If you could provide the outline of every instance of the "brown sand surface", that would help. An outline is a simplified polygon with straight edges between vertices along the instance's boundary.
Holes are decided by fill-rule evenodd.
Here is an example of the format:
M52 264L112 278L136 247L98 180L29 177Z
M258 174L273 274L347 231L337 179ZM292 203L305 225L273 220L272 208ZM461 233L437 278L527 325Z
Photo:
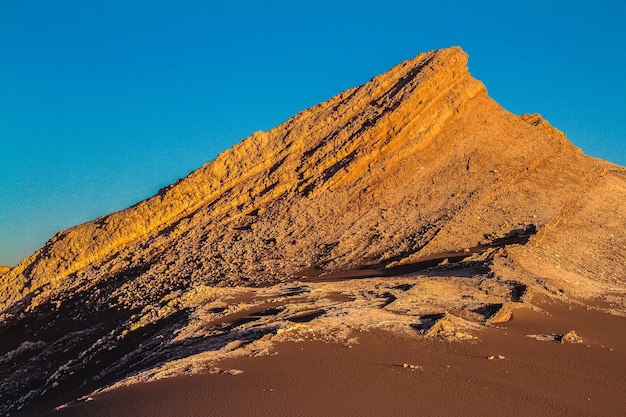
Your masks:
M545 299L537 302L541 310L517 309L512 321L476 333L477 342L452 342L435 339L416 339L381 331L357 333L359 343L349 347L313 341L280 343L276 348L277 355L224 360L219 364L222 369L243 369L240 375L198 375L168 379L146 384L137 384L96 395L93 400L69 406L51 414L56 417L83 416L335 416L449 416L453 415L484 416L626 416L626 319L581 307ZM573 329L583 338L583 343L573 344L539 340L528 335L562 335Z

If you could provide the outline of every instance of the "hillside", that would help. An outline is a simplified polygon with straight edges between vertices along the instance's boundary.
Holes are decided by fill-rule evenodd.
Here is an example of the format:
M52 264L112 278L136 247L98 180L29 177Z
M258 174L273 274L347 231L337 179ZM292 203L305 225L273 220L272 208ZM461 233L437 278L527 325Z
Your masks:
M156 195L129 208L58 233L45 246L0 277L0 331L3 368L1 390L5 413L44 395L47 400L61 402L131 377L141 380L185 372L200 354L203 361L233 353L263 352L267 344L287 338L293 323L305 323L324 340L348 341L350 330L374 327L461 339L472 338L472 329L509 319L513 310L531 304L532 293L579 303L583 299L613 314L624 315L626 305L626 169L585 155L539 115L513 115L489 97L485 86L468 73L466 53L455 47L424 53L361 85L300 113L270 131L256 133Z

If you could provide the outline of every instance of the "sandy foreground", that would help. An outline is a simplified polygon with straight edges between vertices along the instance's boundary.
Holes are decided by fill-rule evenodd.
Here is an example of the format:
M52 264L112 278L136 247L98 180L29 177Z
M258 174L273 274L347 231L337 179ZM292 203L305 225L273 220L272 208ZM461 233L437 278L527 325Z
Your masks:
M171 378L146 384L136 384L95 395L88 401L74 404L48 414L55 417L81 416L417 416L479 415L484 416L626 416L626 318L545 299L535 303L542 310L518 309L511 321L475 332L476 341L449 341L401 336L380 330L356 333L359 342L349 347L315 341L279 343L275 348L275 355L230 359L218 363L222 369L237 369L244 372L236 375L224 374L198 375ZM582 338L582 343L560 343L552 335L561 335L573 330Z

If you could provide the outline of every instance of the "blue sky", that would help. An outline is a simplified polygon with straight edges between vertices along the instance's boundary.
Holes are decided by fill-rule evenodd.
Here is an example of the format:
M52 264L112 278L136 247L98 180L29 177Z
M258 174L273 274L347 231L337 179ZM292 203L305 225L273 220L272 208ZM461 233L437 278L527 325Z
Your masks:
M469 72L485 83L491 96L513 113L539 112L586 152L626 166L626 2L611 1L312 1L96 1L25 1L0 1L0 264L13 265L42 246L55 232L134 204L195 169L256 130L269 130L294 114L368 79L423 51L458 45L470 54Z

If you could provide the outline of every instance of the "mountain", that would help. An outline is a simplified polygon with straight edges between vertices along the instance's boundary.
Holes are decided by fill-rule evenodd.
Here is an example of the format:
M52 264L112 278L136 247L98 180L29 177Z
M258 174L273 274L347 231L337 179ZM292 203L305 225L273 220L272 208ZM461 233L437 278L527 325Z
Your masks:
M182 179L132 207L58 233L45 246L0 276L0 318L3 413L44 401L60 403L130 377L155 377L169 366L175 374L188 358L229 353L234 342L257 349L261 340L285 338L285 323L308 323L328 337L327 329L353 329L379 322L380 314L392 316L404 329L464 338L474 326L509 318L513 309L531 303L532 293L569 300L594 300L616 315L626 312L626 168L585 155L538 114L515 116L490 99L484 85L468 73L466 53L455 47L424 53L295 116L267 132L257 132Z

